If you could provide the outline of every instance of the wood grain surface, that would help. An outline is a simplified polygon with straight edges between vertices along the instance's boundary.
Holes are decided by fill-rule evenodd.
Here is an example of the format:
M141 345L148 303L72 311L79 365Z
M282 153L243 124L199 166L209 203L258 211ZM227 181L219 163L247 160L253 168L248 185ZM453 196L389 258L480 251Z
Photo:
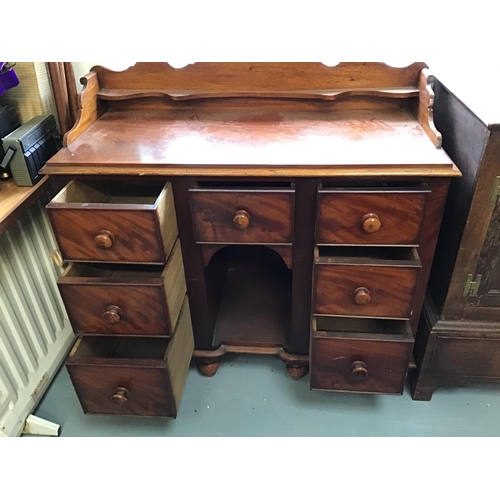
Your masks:
M485 148L477 175L477 179L468 217L464 230L462 239L457 253L453 277L449 287L447 300L442 313L443 319L453 319L459 317L467 308L468 297L463 297L463 290L468 274L476 275L476 269L480 260L483 245L486 239L495 207L495 204L489 203L496 177L500 175L500 132L493 131Z
M435 353L429 368L429 377L445 378L450 377L463 376L477 378L495 378L500 379L500 338L470 338L440 337L438 336L435 348Z
M295 199L293 259L291 311L291 319L290 334L288 339L289 345L289 351L298 354L306 354L309 350L309 336L311 313L312 309L311 296L313 273L314 251L314 224L316 209L317 181L310 179L298 179L295 183L296 188Z
M78 333L107 335L111 334L140 336L145 335L170 336L174 330L186 292L186 287L179 242L178 242L165 267L157 266L95 266L79 264L71 264L58 281L58 286L72 324L74 331ZM109 306L117 306L122 311L118 323L109 323L103 316Z
M4 180L0 180L0 236L27 210L49 189L50 185L48 176L44 176L35 186L31 187L17 186L13 179Z
M414 333L423 300L449 178L461 174L437 143L438 136L432 124L432 94L423 62L404 68L391 68L379 63L343 63L331 68L319 63L196 63L177 70L163 63L140 63L124 72L113 72L96 66L87 92L88 108L74 128L75 139L49 161L43 172L59 175L127 176L134 183L145 177L172 180L197 351L204 363L216 363L224 351L278 353L286 349L292 357L307 354L310 333L313 266L317 269L317 301L343 315L360 314L355 307L382 317L410 317ZM337 321L384 323L383 331L334 328L323 331L313 328L311 387L324 390L401 394L414 340L407 321L319 316ZM418 247L423 269L416 265L385 265L374 261L363 264L317 263L314 259L314 243L351 249L396 246ZM96 353L76 363L96 370L85 375L98 387L97 370L102 367L157 368L165 359L141 359L141 345L132 357L115 359ZM250 177L290 183L291 192L245 192L240 188L215 189L199 187L210 178L225 181ZM342 190L327 187L358 179L373 181L374 176L386 181L404 177L413 185L433 178L428 187L359 191L351 185ZM75 221L64 220L60 223L74 233L73 250L90 236L80 233L94 216L88 206ZM136 220L137 234L127 234L129 241L144 241L144 247L130 252L136 255L155 246L153 239L145 240L143 234L151 232L145 221ZM122 237L115 228L100 227L112 219L109 207L95 230L113 233L113 247ZM292 267L265 245L291 248ZM161 249L165 244L160 232L168 218L156 215L154 236ZM116 379L117 401L133 393L125 379ZM364 305L353 301L354 289L364 287ZM128 221L144 210L121 211ZM405 333L389 331L396 324L406 324ZM179 394L183 387L169 385L166 392ZM190 345L178 339L185 359ZM217 253L204 248L210 245L218 246ZM151 380L153 392L161 383ZM150 254L144 262L156 262ZM106 234L101 245L109 245ZM321 182L327 191L317 190ZM116 319L116 309L109 316Z
M311 374L311 388L329 391L364 392L387 394L402 394L411 353L412 343L408 342L390 342L367 340L313 338L310 370ZM366 364L367 372L366 378L359 380L352 376L352 363L360 361Z
M163 263L165 259L156 229L156 215L154 211L148 210L132 211L124 210L56 209L48 206L53 229L64 260L75 261L137 262L156 263ZM94 244L94 239L99 232L105 230L111 232L114 236L113 246L108 249L100 249Z
M184 165L147 165L143 166L133 165L117 165L107 168L103 173L103 167L89 164L73 166L69 164L59 166L47 165L40 172L53 176L93 176L110 175L128 178L134 178L138 175L156 177L168 176L172 177L188 177L201 174L207 178L228 177L244 177L259 178L264 176L276 178L340 178L348 176L353 179L366 178L384 178L388 176L404 178L415 178L415 176L431 177L447 177L454 178L461 176L460 170L454 165L422 165L402 164L381 166L375 165L310 166L306 168L302 166L282 166L278 168L274 165L242 166L233 165L229 166L198 165L193 167Z
M177 227L175 213L172 201L167 204L162 203L163 197L172 200L172 191L170 185L166 185L158 197L126 196L115 196L112 202L106 202L107 198L106 193L84 184L72 182L55 197L47 206L53 229L64 259L70 261L140 262L149 263L165 263L177 235ZM107 248L99 247L94 239L103 232L110 235L111 243ZM165 213L165 207L170 207L170 215ZM137 193L141 192L140 187L133 187Z
M373 97L399 99L419 97L419 90L413 86L405 86L405 87L353 89L344 88L344 89L291 90L277 90L273 91L257 90L250 91L246 90L235 91L231 90L207 91L156 89L102 89L97 94L98 98L105 101L122 101L132 99L139 99L161 97L170 99L174 101L186 101L203 99L238 98L270 98L299 99L303 100L311 99L325 101L332 101L349 97Z
M319 314L324 314L345 316L372 317L408 319L411 314L414 293L418 282L420 267L395 267L379 265L330 265L315 265L314 304L314 313ZM365 287L370 293L370 302L361 305L356 303L354 299L354 291L360 287Z
M108 89L168 89L202 91L214 91L227 90L229 84L232 91L270 91L320 89L398 87L416 85L421 70L427 67L426 63L418 62L402 68L391 67L383 63L373 62L341 62L334 66L330 66L317 62L233 62L229 63L209 62L197 62L181 68L175 68L164 62L147 63L141 62L121 72L112 71L100 66L93 67L91 71L97 74L101 87Z
M145 286L141 285L129 285L125 283L119 285L99 284L69 284L63 281L59 283L59 289L75 332L77 333L135 335L149 335L170 336L171 330L167 310L161 284ZM103 315L109 305L116 305L124 312L118 324L109 324L103 319Z
M392 192L388 190L359 192L339 189L320 189L318 196L318 203L316 243L323 244L392 245L418 245L429 193L428 190L410 192L403 189L399 192ZM363 218L368 214L377 214L382 227L377 231L370 234L363 229Z
M76 122L73 127L65 134L63 140L64 146L67 146L74 142L83 132L103 114L107 107L101 102L96 97L100 87L96 73L92 72L81 78L83 86L82 92L78 94L77 105L78 109Z
M173 399L170 393L169 383L164 367L100 366L88 366L83 362L79 364L67 364L67 368L83 409L86 414L135 415L172 417L176 415ZM127 402L123 405L117 405L111 398L118 387L125 387L129 392Z
M120 353L124 340L116 337L112 343L108 338L98 338L81 337L65 363L85 414L97 414L163 416L174 417L176 413L164 358L167 348L167 342L157 342L163 339L137 339L128 343L126 351ZM126 404L118 405L111 399L118 387L125 388L128 392ZM128 355L134 358L127 359Z
M421 240L418 252L422 267L419 279L419 283L415 292L412 317L410 321L413 333L417 332L419 322L427 288L428 281L440 228L450 180L449 178L434 178L426 180L431 190L427 205L426 214L421 233Z
M420 73L418 85L419 93L418 105L414 112L417 119L427 134L430 139L437 148L441 148L442 142L442 136L434 124L433 112L434 102L434 93L431 84L435 81L434 76L430 75L428 69L424 68Z
M165 359L169 376L171 388L176 410L178 410L182 396L194 348L194 341L188 297L185 296L177 325L175 331L174 336L169 345Z
M68 166L79 167L85 172L85 167L99 167L103 170L129 166L140 168L169 166L176 173L175 167L184 166L185 175L192 173L202 174L214 167L238 168L242 175L245 166L273 166L277 171L299 165L304 171L319 166L343 167L377 166L382 169L391 165L405 166L418 172L426 167L443 167L448 171L452 169L452 162L442 150L435 148L418 122L409 111L403 109L365 110L296 111L292 109L279 111L267 110L264 103L264 109L199 111L190 109L107 112L84 132L79 138L48 161L45 173L53 173L52 167Z
M176 417L194 346L188 303L186 298L172 339L148 338L134 339L119 337L80 337L67 360L66 365L76 391L85 413L98 414L156 416L172 418ZM119 387L125 389L127 400L122 404L117 404L112 398Z
M293 191L275 192L266 192L237 190L227 191L212 191L192 190L190 196L196 237L198 242L239 243L291 243L293 238ZM241 210L247 212L249 216L249 225L244 229L238 229L233 222L236 212Z
M429 295L427 295L420 324L418 339L428 340L427 344L424 343L425 351L420 353L421 361L416 372L411 374L410 383L413 400L430 401L435 390L439 387L459 387L479 383L498 383L500 379L498 359L500 354L500 323L483 317L475 321L465 319L453 320L440 319Z

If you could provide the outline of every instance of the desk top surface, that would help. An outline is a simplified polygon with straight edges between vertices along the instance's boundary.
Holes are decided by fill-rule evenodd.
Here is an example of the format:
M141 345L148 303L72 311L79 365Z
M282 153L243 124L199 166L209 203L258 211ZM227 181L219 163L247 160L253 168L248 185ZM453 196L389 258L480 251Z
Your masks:
M443 149L435 148L414 116L404 109L341 110L293 111L263 109L198 110L194 109L108 111L71 144L52 157L43 173L95 174L132 172L147 175L255 175L259 172L263 175L346 175L345 169L359 169L365 176L370 169L379 174L382 169L421 175L425 169L431 175L460 175Z

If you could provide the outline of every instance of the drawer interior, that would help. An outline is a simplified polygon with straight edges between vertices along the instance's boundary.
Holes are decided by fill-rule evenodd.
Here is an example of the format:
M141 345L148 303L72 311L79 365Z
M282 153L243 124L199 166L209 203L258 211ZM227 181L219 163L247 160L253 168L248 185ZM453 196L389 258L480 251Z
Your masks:
M153 337L139 339L135 338L110 336L94 337L80 336L67 359L66 366L85 413L102 414L156 416L175 418L178 410L194 347L194 342L188 301L186 296L172 339Z
M336 180L326 181L319 184L318 189L320 192L343 191L364 191L368 192L373 191L430 191L430 189L426 183L422 181L390 181L354 179L334 179Z
M193 183L192 189L209 190L247 190L251 191L254 190L258 191L263 190L294 190L294 183L281 181L236 181L238 180L230 181L208 181L198 181Z
M103 204L107 205L120 204L155 205L164 185L152 185L128 184L115 181L101 181L97 182L89 181L79 181L73 180L64 188L59 193L52 201L52 203L70 204L87 203Z
M163 360L165 356L170 339L164 338L143 338L139 339L127 337L111 337L105 336L99 337L85 336L79 338L70 355L69 360L74 361L89 359L118 359Z
M413 267L421 267L420 261L417 249L412 247L384 247L340 246L317 246L315 249L315 263L320 264L340 264L345 263L378 265L391 265L396 266L400 264Z
M161 278L163 270L163 266L153 265L140 265L128 264L124 265L118 264L93 264L71 263L65 271L62 278L84 278L89 277L115 279L129 282L134 279L142 279Z
M413 337L411 331L408 320L393 320L362 318L350 318L334 317L315 315L313 318L313 333L314 337L330 338L368 338L376 339L404 341L404 340L413 341Z

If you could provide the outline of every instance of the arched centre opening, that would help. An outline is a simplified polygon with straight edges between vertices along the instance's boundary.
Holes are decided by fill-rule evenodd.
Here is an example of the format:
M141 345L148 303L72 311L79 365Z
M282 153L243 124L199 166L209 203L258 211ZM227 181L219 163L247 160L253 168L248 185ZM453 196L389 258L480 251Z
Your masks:
M219 250L214 254L206 268L206 283L212 290L214 301L211 305L214 316L215 328L213 345L227 344L240 345L286 346L290 328L292 271L288 268L280 255L268 247L255 245L230 245Z

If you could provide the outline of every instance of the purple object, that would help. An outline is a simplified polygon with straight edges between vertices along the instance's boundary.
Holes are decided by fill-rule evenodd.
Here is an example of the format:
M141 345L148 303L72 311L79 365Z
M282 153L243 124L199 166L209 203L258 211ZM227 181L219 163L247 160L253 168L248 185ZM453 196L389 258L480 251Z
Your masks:
M8 66L8 63L0 62L0 96L7 90L18 85L19 84L19 80L14 70L11 66Z

